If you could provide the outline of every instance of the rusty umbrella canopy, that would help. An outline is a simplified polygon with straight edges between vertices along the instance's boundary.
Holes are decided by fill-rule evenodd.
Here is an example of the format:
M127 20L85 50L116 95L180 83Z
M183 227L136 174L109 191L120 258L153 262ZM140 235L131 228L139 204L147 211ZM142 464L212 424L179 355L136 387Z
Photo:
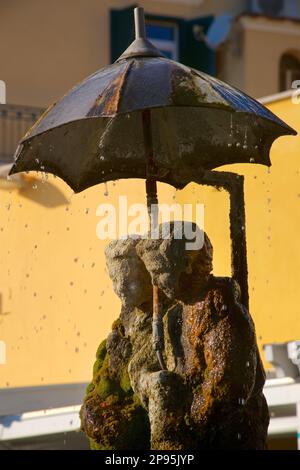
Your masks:
M76 193L99 183L124 178L146 178L147 207L153 224L157 226L157 181L166 182L180 189L192 181L226 189L230 195L230 225L232 245L232 274L240 284L242 302L248 307L248 294L243 177L234 173L210 171L225 164L242 163L256 163L270 166L269 150L276 137L297 133L255 100L236 89L206 74L166 58L146 38L143 8L135 8L135 20L136 38L115 63L98 71L77 85L60 100L48 109L22 139L16 153L16 159L10 174L33 170L53 173L67 182ZM158 287L153 285L153 339L161 368L165 368L163 359L162 320L158 307Z

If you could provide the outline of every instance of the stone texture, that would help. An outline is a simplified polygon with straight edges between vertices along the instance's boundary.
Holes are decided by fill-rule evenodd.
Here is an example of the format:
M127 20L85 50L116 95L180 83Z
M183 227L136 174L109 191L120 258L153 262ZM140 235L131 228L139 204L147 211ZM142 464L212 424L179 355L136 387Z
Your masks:
M176 239L173 224L169 240L128 239L111 242L106 251L108 268L116 291L122 300L122 308L120 316L106 341L98 349L92 382L89 388L81 411L82 427L90 439L93 448L125 449L144 448L161 449L265 449L267 430L269 419L267 405L262 392L265 376L257 348L254 325L249 313L239 302L240 290L236 282L229 278L217 278L211 275L212 265L212 245L205 234L203 248L191 251L186 250L185 240ZM165 345L164 358L168 370L161 372L152 345L152 318L151 279L159 286L160 304L163 314Z

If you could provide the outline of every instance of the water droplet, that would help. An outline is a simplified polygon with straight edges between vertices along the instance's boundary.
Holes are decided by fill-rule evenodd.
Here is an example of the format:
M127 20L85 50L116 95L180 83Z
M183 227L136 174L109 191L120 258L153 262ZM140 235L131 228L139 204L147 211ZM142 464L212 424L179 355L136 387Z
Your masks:
M238 440L241 440L241 434L239 432L237 435Z
M37 184L34 184L32 187L32 189L36 190L38 188Z
M245 143L243 146L244 151L245 150L249 148L248 147Z
M240 147L241 146L240 142L237 142L236 145L236 147Z
M255 163L255 160L252 156L250 159L250 163Z
M231 113L230 118L230 136L234 135L233 134L233 116Z
M36 158L35 161L38 165L40 162L38 158Z
M243 406L244 404L245 406L245 399L243 398L239 398L238 401L239 404Z
M246 365L247 368L250 367L250 362L248 361L247 360Z
M71 203L71 201L75 193L73 191L70 195L69 200L68 198L68 203Z
M104 161L104 156L102 154L100 157L101 162L102 161Z
M104 196L108 196L109 194L108 189L107 182L105 182L105 187Z

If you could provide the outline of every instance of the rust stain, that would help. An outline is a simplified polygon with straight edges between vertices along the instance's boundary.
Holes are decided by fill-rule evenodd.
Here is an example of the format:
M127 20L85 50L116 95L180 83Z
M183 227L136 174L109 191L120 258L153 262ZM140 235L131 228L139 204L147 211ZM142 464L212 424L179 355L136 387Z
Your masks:
M100 95L98 96L90 110L87 114L87 117L103 116L112 116L118 113L119 106L121 97L125 82L128 74L133 63L131 60L126 66L123 72L119 75L111 82L108 85Z

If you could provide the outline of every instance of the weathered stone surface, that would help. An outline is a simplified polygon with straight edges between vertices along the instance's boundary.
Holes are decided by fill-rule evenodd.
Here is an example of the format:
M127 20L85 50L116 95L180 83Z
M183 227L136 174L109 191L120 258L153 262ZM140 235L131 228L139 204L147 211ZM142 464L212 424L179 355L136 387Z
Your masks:
M262 391L265 378L256 343L254 326L249 313L239 302L239 287L233 279L212 277L212 245L205 234L203 249L191 251L185 249L185 240L176 240L173 226L170 240L121 240L111 243L106 251L108 268L116 291L120 296L123 306L120 316L107 340L98 350L92 383L89 387L82 411L82 427L96 448L128 449L138 448L167 449L265 449L267 430L269 419L267 406ZM151 278L160 288L160 306L164 314L165 360L168 370L161 372L152 345L152 325Z
M160 239L144 239L137 242L136 247L137 253L145 265L153 283L159 286L163 293L173 300L176 296L176 291L181 282L181 278L191 273L193 269L197 269L197 282L199 288L199 282L204 283L212 269L212 257L213 249L211 243L206 234L201 231L195 223L189 223L175 222L172 224L161 224L159 228ZM193 241L186 238L185 234L190 237L193 233L197 234L202 248L200 249L186 250L186 244ZM169 235L169 238L162 238Z
M135 247L139 240L138 238L130 238L123 240L115 240L109 243L105 251L108 271L110 276L113 281L113 287L115 292L120 298L124 306L130 308L138 306L151 299L152 295L152 289L149 275L142 261L137 257Z

